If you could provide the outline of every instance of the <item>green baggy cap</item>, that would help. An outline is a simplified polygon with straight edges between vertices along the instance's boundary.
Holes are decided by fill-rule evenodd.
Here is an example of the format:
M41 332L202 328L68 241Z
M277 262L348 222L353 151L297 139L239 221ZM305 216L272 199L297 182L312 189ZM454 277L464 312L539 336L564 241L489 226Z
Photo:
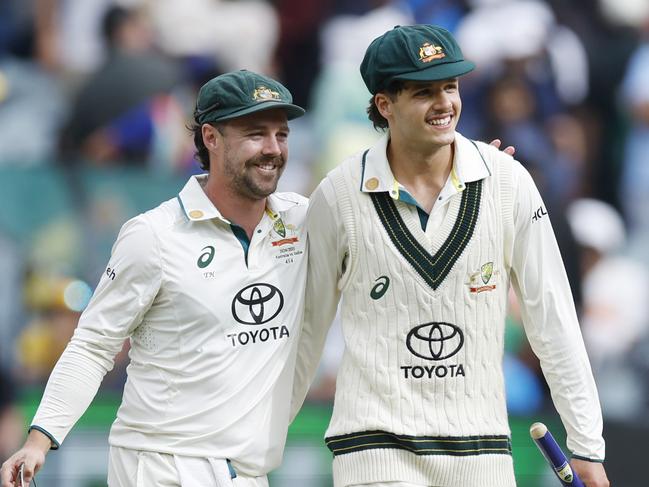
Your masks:
M433 25L414 25L412 26L397 26L372 41L366 52L360 68L361 75L369 91L374 94L386 88L392 80L434 81L458 77L475 69L475 64L464 59L461 49L450 32L443 28Z
M248 70L240 70L223 74L212 79L203 85L199 91L194 116L198 124L223 121L247 115L255 112L277 108L284 109L289 120L305 115L304 109L292 103L292 95L281 83L266 76Z

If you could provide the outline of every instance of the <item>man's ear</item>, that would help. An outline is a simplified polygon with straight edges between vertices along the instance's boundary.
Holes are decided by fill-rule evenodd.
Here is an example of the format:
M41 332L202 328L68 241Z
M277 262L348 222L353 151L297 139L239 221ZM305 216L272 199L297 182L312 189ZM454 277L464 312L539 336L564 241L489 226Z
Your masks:
M204 123L201 127L201 130L203 142L208 150L209 151L216 151L219 146L221 142L221 135L216 127L208 123Z
M383 93L377 93L374 97L374 102L379 112L384 118L388 119L392 114L392 101L389 96Z

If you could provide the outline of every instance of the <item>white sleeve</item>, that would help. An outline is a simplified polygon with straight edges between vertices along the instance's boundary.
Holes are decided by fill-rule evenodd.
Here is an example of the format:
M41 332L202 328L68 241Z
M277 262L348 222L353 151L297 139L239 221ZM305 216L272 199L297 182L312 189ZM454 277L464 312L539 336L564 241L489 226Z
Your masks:
M109 263L88 306L82 315L72 338L50 375L43 397L29 429L38 429L50 437L54 448L58 448L74 425L91 403L105 374L113 368L115 355L122 349L123 344L140 322L156 296L161 282L161 269L158 242L150 225L143 214L126 223L122 228L113 249Z
M291 421L295 418L307 394L309 387L315 376L325 343L328 331L335 316L341 294L339 284L347 254L347 239L343 224L338 213L334 186L327 177L316 189L310 199L307 220L309 254L305 301L305 312L298 344L291 408Z
M539 359L543 372L551 391L552 399L567 432L567 445L573 456L594 461L604 461L605 446L602 434L602 415L595 383L581 333L565 269L544 203L530 175L520 165L514 170L514 241L511 266L512 284L520 302L525 330L533 351Z

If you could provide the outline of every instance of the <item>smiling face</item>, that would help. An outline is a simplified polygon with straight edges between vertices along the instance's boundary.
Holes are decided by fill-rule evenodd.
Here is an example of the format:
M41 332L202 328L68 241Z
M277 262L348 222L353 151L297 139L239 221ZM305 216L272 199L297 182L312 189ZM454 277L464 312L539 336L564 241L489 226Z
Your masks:
M412 148L427 151L447 146L453 143L455 135L455 131L460 115L462 106L459 91L459 83L457 77L447 80L424 82L406 82L403 89L396 95L392 97L382 93L377 94L375 100L378 108L381 113L388 121L391 137L401 139Z
M220 181L220 185L227 187L245 199L254 200L264 199L276 190L279 179L284 169L288 155L288 137L289 131L286 114L282 109L272 109L237 118L220 124L218 129L207 124L203 125L203 135L207 147L210 148L210 139L214 142L212 146L215 153L210 164L210 173Z

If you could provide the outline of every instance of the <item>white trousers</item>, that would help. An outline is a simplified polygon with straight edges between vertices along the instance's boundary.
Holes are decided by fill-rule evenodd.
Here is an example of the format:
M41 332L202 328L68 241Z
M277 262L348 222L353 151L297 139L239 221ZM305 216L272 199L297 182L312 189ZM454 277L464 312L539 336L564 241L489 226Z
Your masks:
M226 460L222 459L191 457L167 454L148 451L141 451L111 446L109 454L108 475L108 487L269 487L267 476L248 477L238 474L233 480Z

